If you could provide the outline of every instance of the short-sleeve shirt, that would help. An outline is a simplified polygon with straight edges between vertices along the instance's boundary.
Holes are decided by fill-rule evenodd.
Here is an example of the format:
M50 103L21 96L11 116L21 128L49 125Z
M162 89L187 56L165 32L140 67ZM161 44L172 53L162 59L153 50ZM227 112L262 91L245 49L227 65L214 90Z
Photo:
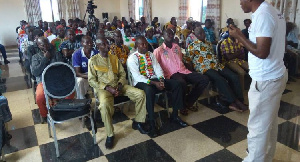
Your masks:
M223 65L219 63L217 58L213 51L212 44L208 42L203 42L197 39L192 43L189 46L187 51L188 51L185 56L184 59L186 62L192 62L193 64L194 70L203 74L208 70L211 69L217 70L221 70L225 67Z
M244 50L242 46L238 43L234 41L229 37L228 38L224 40L221 44L221 45L220 49L221 47L222 57L222 63L224 64L232 62L237 63L240 65L245 62L244 60L237 58L230 60L226 60L225 57L226 53L227 55L237 53L244 54Z
M205 27L202 29L204 29L206 37L206 40L210 42L215 42L216 40L216 38L214 32L210 27L209 29Z
M84 53L83 48L81 48L77 50L73 53L72 60L73 58L72 64L73 62L73 67L80 67L81 74L82 73L88 73L88 59ZM91 57L97 53L96 50L93 49L91 53Z
M270 53L266 59L260 59L250 52L248 56L249 69L249 73L252 79L256 81L265 81L279 78L284 75L286 69L284 65L283 59L285 50L285 39L286 23L283 15L276 9L266 2L263 2L258 8L252 15L252 23L249 28L249 37L250 41L256 44L256 37L267 37L272 38Z

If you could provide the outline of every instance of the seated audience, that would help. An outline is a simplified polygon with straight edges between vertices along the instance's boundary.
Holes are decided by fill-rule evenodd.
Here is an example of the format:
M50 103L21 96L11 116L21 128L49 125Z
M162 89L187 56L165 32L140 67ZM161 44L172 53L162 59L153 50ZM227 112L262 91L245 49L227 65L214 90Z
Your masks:
M75 39L76 35L74 31L75 30L69 29L67 32L67 40L62 43L59 48L59 52L62 53L62 54L64 58L64 62L67 63L72 66L72 55L74 52L75 51L81 47L81 42Z
M42 75L43 71L49 64L62 61L62 57L58 52L57 54L54 48L49 42L47 38L43 37L39 37L37 41L37 44L40 50L35 54L32 57L32 61L31 68L32 74L36 77L37 85L38 83L36 90L36 102L38 106L40 111L40 115L41 115L44 122L48 121L47 120L47 115L48 111L46 105L46 101L44 93L43 85L42 84ZM71 99L75 96L73 94L66 98Z
M130 52L129 48L125 45L124 44L122 35L120 31L121 30L115 30L114 35L114 39L115 43L110 46L110 52L112 55L116 55L120 61L123 66L123 67L125 70L125 72L127 68L126 63L128 57L130 53L128 52Z
M155 27L149 26L145 29L145 33L147 34L145 34L147 42L148 42L148 51L153 52L157 47L158 49L159 44L158 46L158 39L155 35L154 37L154 28Z
M125 36L124 27L123 29L122 22L119 20L116 21L117 25L117 31L118 29L121 33L123 38Z
M91 37L89 36L85 36L82 38L81 45L82 43L82 48L77 49L73 54L72 57L72 63L76 73L77 80L77 84L76 95L77 99L83 99L87 98L85 96L87 93L89 87L88 78L88 61L91 57L97 53L97 51L93 48L93 44L94 45Z
M37 43L39 37L41 37L45 34L44 33L43 31L39 29L35 29L33 32L33 44L28 46L27 50L26 54L27 52L27 57L30 67L32 64L32 57L36 54L41 52L41 51ZM26 62L26 59L25 60Z
M194 42L189 45L188 50L186 54L185 59L188 63L193 65L189 66L194 70L209 77L217 88L220 94L224 96L229 104L229 108L235 111L239 111L241 112L247 110L247 107L242 103L244 100L243 93L239 79L239 76L226 67L219 63L217 58L213 51L211 42L205 40L206 35L204 31L201 27L197 27L194 32L197 38Z
M144 16L140 18L141 24L141 31L145 31L145 30L149 25L150 24L146 23L146 18Z
M228 18L226 22L226 27L222 28L219 33L219 36L222 37L224 38L222 39L226 39L228 37L227 34L229 35L228 32L228 28L230 24L235 25L233 19L232 18Z
M56 27L50 27L51 35L46 38L49 40L50 44L52 41L53 40L57 38L57 32Z
M46 38L51 35L52 35L50 28L48 26L48 22L44 21L43 24L44 37Z
M41 20L38 21L38 26L35 28L38 29L43 30L43 21Z
M131 29L129 25L125 25L127 26L124 26L125 37L123 37L123 39L124 45L126 45L129 49L131 54L132 53L135 51L135 37L132 36L132 34Z
M155 98L155 94L164 90L171 91L172 95L172 104L173 110L171 120L176 123L183 127L187 127L187 124L181 120L178 116L178 110L183 109L183 103L182 88L179 82L175 80L169 79L165 79L164 76L163 71L160 66L152 52L148 51L148 43L144 36L139 36L137 39L136 44L138 51L130 55L128 59L128 67L132 75L133 79L133 83L135 87L140 89L144 91L146 95L146 106L150 122L150 137L157 137L157 126L155 125L154 110Z
M85 24L83 20L80 20L78 29L83 32L80 34L85 35L87 34L87 26L86 28Z
M149 132L144 128L144 124L146 119L146 102L145 93L141 90L127 85L126 80L126 73L124 70L122 65L116 56L109 53L109 48L108 41L104 38L97 38L96 43L98 49L100 53L94 56L89 60L88 71L88 80L90 85L94 88L98 95L98 98L100 103L99 108L101 115L101 117L105 127L107 138L106 137L105 148L109 149L113 148L114 142L114 130L112 122L112 117L114 113L114 97L121 96L128 96L131 100L135 102L135 109L136 115L133 121L132 126L133 129L138 129L142 134L146 134Z
M222 42L221 45L222 64L228 67L233 71L239 74L242 89L244 92L244 78L249 69L248 62L247 63L244 59L245 56L243 47L238 43L236 39L230 36Z
M298 47L298 30L295 23L289 22L287 22L286 27L287 32L286 30L287 35L286 39L287 41L287 45L293 46L292 47L297 49Z
M165 41L161 46L154 50L154 54L157 60L162 68L164 72L164 77L167 79L173 79L179 81L182 87L185 104L185 108L180 111L182 115L187 115L187 108L193 111L197 111L197 108L193 107L194 104L202 93L209 83L208 77L198 73L192 72L185 67L182 61L182 53L180 48L177 44L173 43L174 41L174 32L170 29L164 30L164 37ZM186 97L187 91L187 84L192 84L193 88Z
M59 52L59 48L62 43L68 39L65 37L65 28L64 30L63 26L60 25L56 27L57 29L57 38L52 40L51 43L55 48L57 52L58 50Z
M185 49L186 45L185 45L187 37L192 33L193 29L193 21L190 19L189 18L186 22L186 26L184 30L183 28L181 32L182 34L182 38L181 38L183 42L184 45L183 46Z
M211 19L206 19L205 22L205 27L203 28L205 32L206 40L210 42L215 45L218 43L216 39L216 37L214 31L212 27L212 23Z
M29 26L25 28L26 34L28 35L27 39L25 39L21 45L21 50L23 54L24 63L24 67L25 67L27 73L31 75L30 64L28 57L27 51L29 46L33 45L34 43L34 39L35 35L33 33L34 27L31 27Z
M249 31L248 30L252 22L250 19L245 19L244 22L244 24L246 28L242 30L242 32L248 40L249 38Z

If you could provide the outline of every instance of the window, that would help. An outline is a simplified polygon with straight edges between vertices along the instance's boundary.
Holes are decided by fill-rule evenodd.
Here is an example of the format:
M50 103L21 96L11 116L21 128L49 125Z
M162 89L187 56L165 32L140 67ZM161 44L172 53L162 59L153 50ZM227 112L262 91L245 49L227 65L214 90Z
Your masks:
M136 1L135 6L135 12L136 20L140 20L140 19L144 14L144 9L143 2L145 1L141 0L136 0L135 3Z
M206 12L207 4L207 0L190 0L190 17L193 17L193 20L200 21L200 22L204 22L206 18Z
M58 4L57 0L40 0L40 4L42 15L42 20L45 21L50 22L54 22L60 20L58 10Z

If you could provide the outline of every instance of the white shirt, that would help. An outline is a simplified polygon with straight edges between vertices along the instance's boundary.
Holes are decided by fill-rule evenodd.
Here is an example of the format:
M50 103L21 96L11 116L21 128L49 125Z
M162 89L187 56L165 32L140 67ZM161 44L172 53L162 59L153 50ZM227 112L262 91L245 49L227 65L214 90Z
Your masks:
M47 38L51 44L51 42L53 42L51 41L57 38L57 36L53 34L47 37Z
M87 28L85 26L84 28L78 27L78 29L82 31L82 35L86 35L87 31Z
M284 75L286 69L283 60L285 48L285 39L286 23L282 14L266 2L263 2L258 8L252 15L252 23L249 29L249 37L250 41L256 44L256 37L268 37L272 38L272 41L270 49L270 53L266 59L261 59L257 57L250 52L249 51L248 60L250 72L249 73L252 79L256 81L265 81L278 78Z
M148 78L140 73L140 68L139 70L140 65L138 55L142 57L144 57L145 63L145 69L148 76L149 72L147 66L148 64L146 59L145 54L140 54L137 50L136 52L131 54L128 58L127 61L128 71L130 71L132 75L133 81L133 86L140 82L145 83L150 79L154 79L159 78L164 76L163 73L163 71L160 65L157 61L155 55L154 57L153 53L149 52L150 56L152 62L153 72L154 75L149 78Z

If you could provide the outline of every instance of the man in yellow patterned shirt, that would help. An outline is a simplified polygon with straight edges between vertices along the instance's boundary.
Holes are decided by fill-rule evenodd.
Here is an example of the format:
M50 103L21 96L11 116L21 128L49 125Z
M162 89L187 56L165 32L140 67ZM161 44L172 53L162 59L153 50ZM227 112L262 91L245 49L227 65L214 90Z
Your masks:
M147 134L148 132L144 127L146 116L146 99L144 91L138 89L133 87L126 84L126 74L121 63L115 55L110 54L109 49L108 41L104 38L97 38L96 43L98 49L100 53L94 56L89 60L88 67L88 80L90 85L94 88L98 95L98 98L100 103L99 107L101 115L106 131L107 137L105 145L107 149L111 149L113 147L114 135L114 131L112 123L112 117L114 113L114 106L113 108L114 101L114 97L121 96L127 96L131 100L135 102L135 109L136 115L133 121L132 126L133 129L137 129L143 134Z
M230 36L228 38L224 40L221 44L221 49L222 61L223 65L224 65L230 68L230 69L238 74L239 74L240 80L242 87L243 91L244 89L244 77L249 70L249 68L248 61L247 63L244 59L245 56L243 47L237 42L235 41L237 40Z
M189 66L194 70L208 76L211 81L212 81L219 91L220 94L226 97L227 101L230 105L229 106L230 109L241 112L249 109L242 103L244 99L242 90L238 75L233 72L219 63L217 58L215 54L213 53L212 44L206 41L205 40L205 31L201 27L197 27L194 32L194 33L197 38L194 42L189 45L185 58L186 64L193 64Z

